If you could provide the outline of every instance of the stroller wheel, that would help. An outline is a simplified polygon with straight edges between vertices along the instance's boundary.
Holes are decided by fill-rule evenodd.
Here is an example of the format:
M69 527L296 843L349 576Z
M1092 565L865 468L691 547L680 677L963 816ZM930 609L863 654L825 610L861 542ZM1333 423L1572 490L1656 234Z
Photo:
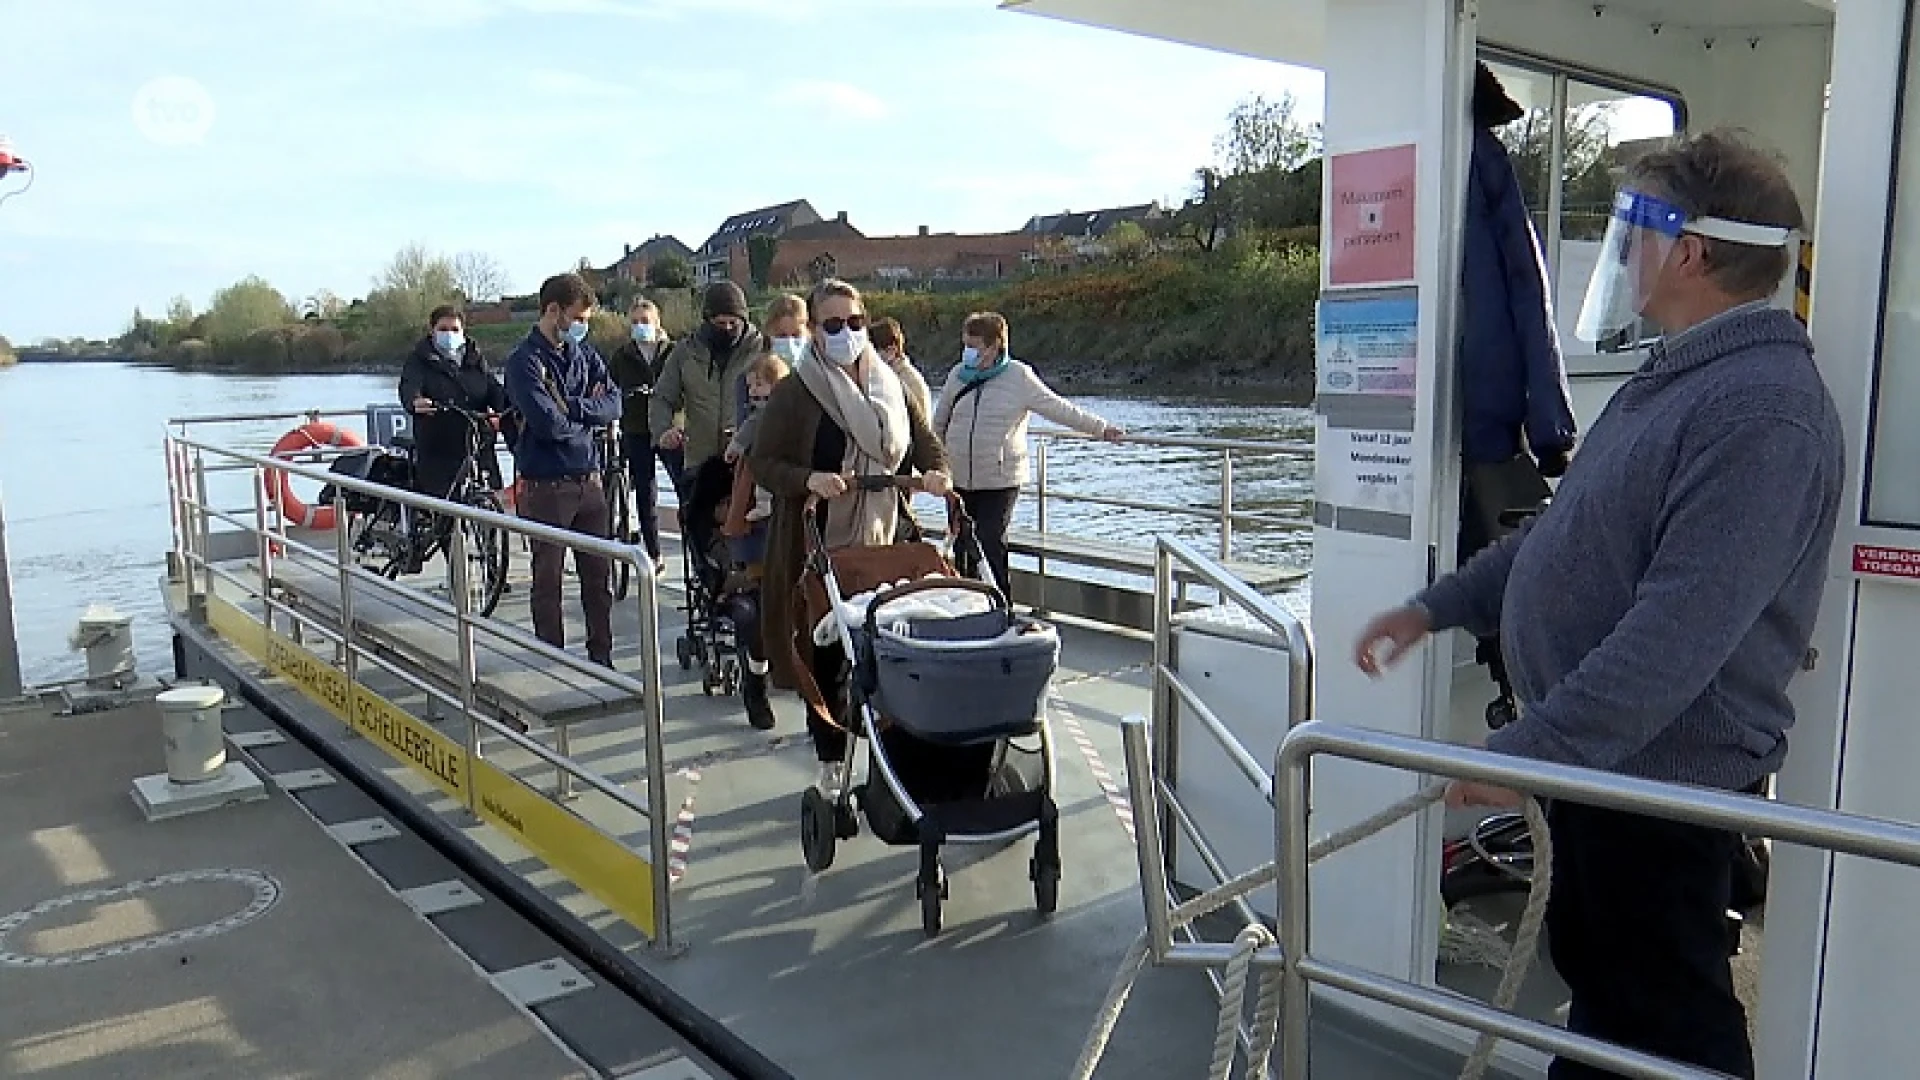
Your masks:
M817 788L809 788L803 793L801 807L801 846L806 865L814 873L823 872L831 866L835 855L834 808Z
M833 806L833 817L836 837L843 840L859 836L860 828L858 815L850 800Z
M683 635L676 640L675 648L677 661L682 671L690 670L694 660L692 645L689 639Z
M1030 877L1033 883L1036 909L1040 915L1052 915L1057 909L1060 868L1056 866L1044 865L1037 859L1030 860Z
M942 904L948 893L948 885L943 871L936 863L931 881L924 873L916 880L916 890L921 904L923 931L928 938L937 937L942 927Z

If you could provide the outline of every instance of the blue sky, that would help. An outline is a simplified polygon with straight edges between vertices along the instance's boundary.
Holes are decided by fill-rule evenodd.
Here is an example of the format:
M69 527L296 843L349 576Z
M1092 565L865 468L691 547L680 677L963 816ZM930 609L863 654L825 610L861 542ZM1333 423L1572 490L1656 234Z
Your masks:
M1033 214L1182 197L1234 102L1251 93L1293 91L1310 119L1322 110L1319 74L997 11L989 0L0 0L0 41L6 42L0 128L38 169L34 189L0 206L0 332L15 341L117 334L136 305L156 314L178 293L202 307L216 287L257 272L296 299L322 287L355 297L403 244L491 253L521 292L585 256L602 265L659 231L698 245L728 213L802 197L827 216L843 209L869 235L935 230L1008 231Z

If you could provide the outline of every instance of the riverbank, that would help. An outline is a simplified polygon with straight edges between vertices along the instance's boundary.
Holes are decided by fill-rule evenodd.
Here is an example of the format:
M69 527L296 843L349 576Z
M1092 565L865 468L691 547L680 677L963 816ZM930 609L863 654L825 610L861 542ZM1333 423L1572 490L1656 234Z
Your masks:
M910 355L936 386L959 357L961 326L973 311L999 311L1011 322L1012 354L1033 364L1058 390L1088 392L1247 393L1277 404L1310 402L1313 388L1313 311L1319 283L1318 250L1310 240L1276 236L1227 242L1214 252L1187 252L1094 266L1063 274L1042 274L968 291L867 292L871 315L896 318L906 331ZM395 328L378 333L351 323L310 320L258 330L217 344L194 336L118 359L190 372L244 375L397 374L418 335ZM529 322L471 325L469 335L497 364L529 330ZM595 315L593 341L608 353L625 341L624 311L606 310ZM661 298L669 331L679 336L691 330L696 301L677 291ZM776 290L755 290L754 305L759 310Z

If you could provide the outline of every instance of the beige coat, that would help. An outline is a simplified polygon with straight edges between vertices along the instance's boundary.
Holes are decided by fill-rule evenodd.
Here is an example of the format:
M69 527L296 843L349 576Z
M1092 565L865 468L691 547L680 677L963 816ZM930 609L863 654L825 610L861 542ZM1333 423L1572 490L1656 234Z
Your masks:
M1028 419L1031 412L1062 426L1093 436L1102 435L1109 426L1104 419L1054 394L1028 365L1016 359L1008 361L1008 369L962 395L967 385L960 380L958 365L948 374L932 426L947 450L954 488L970 490L993 490L1022 486L1028 479Z

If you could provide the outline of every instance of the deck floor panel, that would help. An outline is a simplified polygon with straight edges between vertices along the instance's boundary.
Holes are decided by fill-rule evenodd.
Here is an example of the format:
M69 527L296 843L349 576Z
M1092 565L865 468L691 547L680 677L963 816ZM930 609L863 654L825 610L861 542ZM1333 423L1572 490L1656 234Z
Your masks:
M231 868L265 872L279 885L278 901L255 920L218 935L59 967L0 967L0 1074L12 1077L110 1078L131 1077L454 1075L515 1080L584 1076L578 1065L479 976L474 969L285 796L153 824L143 821L127 793L129 780L161 768L158 709L149 705L72 717L7 715L0 723L0 863L0 913L17 911L83 890L108 888L179 871ZM52 954L121 943L202 924L240 909L250 894L234 884L206 882L75 904L34 919L6 937L8 951Z
M1150 640L1062 621L1063 659L1051 698L1062 817L1063 874L1059 913L1045 921L1035 914L1026 869L1031 839L998 848L952 846L946 858L951 889L943 934L925 939L913 888L915 851L884 847L865 833L840 845L833 868L816 877L803 868L798 841L799 794L815 772L797 698L776 691L774 731L749 729L738 699L703 695L697 669L683 673L672 658L673 642L683 624L677 580L662 582L661 636L669 806L694 796L685 872L673 889L675 932L686 951L670 958L641 943L637 933L509 841L441 798L442 811L471 837L798 1077L833 1076L974 1080L986 1071L1044 1079L1069 1071L1118 963L1143 923L1133 844L1109 784L1125 793L1119 720L1150 712ZM1098 1076L1105 1080L1143 1080L1204 1074L1217 1006L1197 971L1145 971ZM631 717L604 715L575 721L568 729L574 756L637 794L645 790L644 737ZM1316 1042L1315 1076L1354 1080L1444 1077L1444 1069L1413 1067L1364 1040L1328 1038ZM604 795L581 796L568 805L644 852L648 840L636 817L616 825ZM487 745L489 759L533 783L551 785L552 768L497 740ZM615 605L616 658L633 671L638 655L638 604ZM524 574L495 617L528 625ZM364 744L360 759L405 783L411 772ZM568 640L582 639L575 579L567 578Z

